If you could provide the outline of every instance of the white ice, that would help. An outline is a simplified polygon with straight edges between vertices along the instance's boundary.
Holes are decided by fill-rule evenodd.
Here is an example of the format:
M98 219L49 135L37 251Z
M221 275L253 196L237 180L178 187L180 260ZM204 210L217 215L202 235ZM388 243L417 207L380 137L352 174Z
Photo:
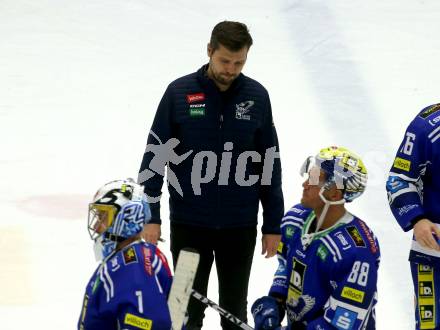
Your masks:
M85 286L95 266L91 243L86 230L87 203L99 185L117 178L136 177L156 107L168 83L178 77L196 70L207 61L206 46L213 26L223 19L244 21L248 25L255 41L243 72L264 84L269 91L281 148L286 209L299 200L301 189L298 168L305 157L325 146L344 145L362 155L370 171L370 184L364 196L349 206L350 210L365 220L375 232L381 244L382 260L379 277L378 329L413 329L413 307L412 286L407 258L411 234L403 234L389 211L384 186L387 172L408 123L422 107L439 101L440 71L440 2L431 0L352 1L296 0L153 1L145 0L0 0L0 211L0 328L4 330L29 329L74 329L79 315ZM260 244L256 251L250 283L249 303L267 293L276 264L275 259L266 260L260 254ZM207 329L220 329L218 315L209 309L205 322ZM218 302L216 278L213 273L208 296ZM162 231L167 241L162 247L167 252L169 230L166 220ZM162 211L164 220L168 217L167 198L165 193Z

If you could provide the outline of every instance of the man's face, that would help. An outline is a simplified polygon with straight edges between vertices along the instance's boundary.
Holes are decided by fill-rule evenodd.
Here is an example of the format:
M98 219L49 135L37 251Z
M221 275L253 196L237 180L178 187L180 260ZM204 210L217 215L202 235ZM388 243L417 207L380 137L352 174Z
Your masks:
M324 203L321 199L319 195L321 189L325 183L325 173L319 169L319 167L314 166L309 170L307 179L302 184L303 188L303 192L301 200L301 204L306 207L314 209L319 209L323 207Z
M244 46L241 50L234 52L229 50L221 45L217 50L213 50L208 43L208 55L210 58L208 72L208 76L213 79L216 84L221 90L225 90L228 88L241 72L243 68L247 58L248 48Z
M108 221L109 215L107 211L106 211L101 210L96 212L97 219L95 223L93 225L93 229L99 234L101 234L106 231L106 230L108 226Z

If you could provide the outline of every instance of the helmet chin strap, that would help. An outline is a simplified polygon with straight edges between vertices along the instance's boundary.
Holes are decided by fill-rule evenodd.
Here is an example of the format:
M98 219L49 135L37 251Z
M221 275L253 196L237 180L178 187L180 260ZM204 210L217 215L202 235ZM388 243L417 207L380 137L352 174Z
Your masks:
M321 199L325 204L323 209L320 215L315 229L315 234L320 228L323 223L329 208L332 205L339 205L343 204L347 201L343 198L337 201L330 201L324 197L323 192L324 194L325 187L321 187L320 191L319 192L319 196Z
M304 234L301 238L302 245L304 250L309 246L317 232L320 230L321 226L322 225L327 214L328 210L331 205L339 205L343 204L347 201L343 198L341 200L335 201L330 201L325 198L323 194L325 187L322 187L319 192L319 195L321 199L325 204L316 224L315 231L312 233L308 233Z

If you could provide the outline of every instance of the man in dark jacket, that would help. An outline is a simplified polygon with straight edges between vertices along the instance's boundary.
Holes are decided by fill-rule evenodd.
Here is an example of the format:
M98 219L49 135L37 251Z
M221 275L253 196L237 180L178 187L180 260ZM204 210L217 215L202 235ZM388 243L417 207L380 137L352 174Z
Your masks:
M248 283L256 241L259 200L263 205L262 252L268 258L274 256L280 239L280 223L284 209L281 185L281 169L276 131L273 123L269 94L262 85L241 73L253 41L245 24L237 22L224 21L214 27L207 49L210 61L196 72L180 78L169 85L160 103L149 135L147 148L140 168L139 179L150 199L152 218L144 230L144 236L147 241L156 243L160 236L160 198L164 174L164 166L167 165L167 178L170 194L171 250L175 264L180 249L187 247L195 248L200 254L200 262L194 285L196 290L206 295L210 270L215 257L219 284L219 304L224 308L244 321L247 321L247 301ZM188 307L189 317L187 329L201 329L205 307L193 299ZM222 319L222 329L236 329L228 320Z

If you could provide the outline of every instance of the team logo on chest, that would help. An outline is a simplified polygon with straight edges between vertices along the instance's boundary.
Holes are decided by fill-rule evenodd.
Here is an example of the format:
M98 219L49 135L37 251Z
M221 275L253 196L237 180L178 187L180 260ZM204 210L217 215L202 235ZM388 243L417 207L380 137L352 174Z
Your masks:
M250 115L246 113L248 113L255 102L251 100L247 100L249 101L242 102L238 104L234 105L236 106L236 119L245 120L250 120Z

